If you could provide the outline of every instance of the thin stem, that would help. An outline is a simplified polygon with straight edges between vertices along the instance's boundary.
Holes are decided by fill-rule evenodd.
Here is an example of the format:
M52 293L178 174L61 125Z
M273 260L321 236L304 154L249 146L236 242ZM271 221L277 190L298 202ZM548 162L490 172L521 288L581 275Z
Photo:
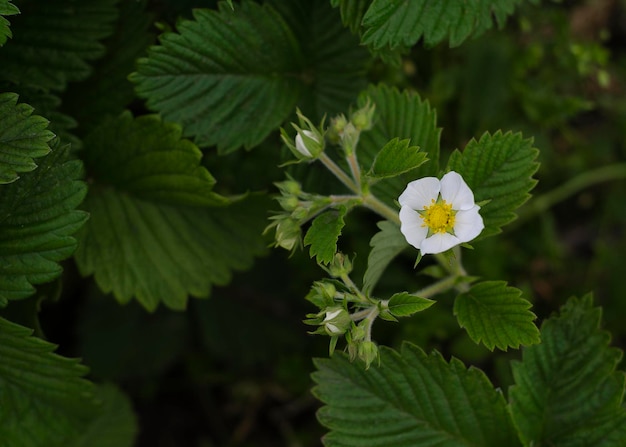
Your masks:
M533 217L544 212L556 204L593 185L598 183L626 178L626 163L621 163L602 167L582 173L571 179L560 186L548 192L534 198L518 212L518 218L510 228L518 226Z
M367 341L371 341L372 326L377 317L379 313L379 310L377 306L373 306L371 309L369 314L365 319L367 322L367 326L365 327L365 331L366 331L364 340Z
M371 312L371 307L364 309L354 313L350 315L351 320L356 322L361 320L367 317Z
M363 205L370 209L374 211L383 217L399 225L400 223L398 212L394 210L390 207L381 201L376 197L370 193L368 193L363 195Z
M343 274L340 278L344 283L349 288L354 291L357 297L364 303L371 303L371 302L360 290L347 274Z
M361 177L360 168L357 159L356 154L353 150L346 159L349 165L354 181L357 186L361 187Z
M331 171L345 186L356 194L360 194L360 189L348 175L329 157L323 152L319 157L319 159L329 171Z
M415 295L424 298L429 298L441 293L445 292L455 287L459 278L459 277L455 275L451 275L422 289L415 292Z

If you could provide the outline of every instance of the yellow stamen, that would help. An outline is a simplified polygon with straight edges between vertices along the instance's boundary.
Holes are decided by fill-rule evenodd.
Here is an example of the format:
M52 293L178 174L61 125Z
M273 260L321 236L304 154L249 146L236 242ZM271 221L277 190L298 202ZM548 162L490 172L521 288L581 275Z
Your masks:
M452 210L452 204L442 199L436 201L432 198L431 205L424 205L424 211L418 211L424 222L422 226L429 229L428 234L442 233L449 233L454 234L453 228L455 223L455 217L456 211Z

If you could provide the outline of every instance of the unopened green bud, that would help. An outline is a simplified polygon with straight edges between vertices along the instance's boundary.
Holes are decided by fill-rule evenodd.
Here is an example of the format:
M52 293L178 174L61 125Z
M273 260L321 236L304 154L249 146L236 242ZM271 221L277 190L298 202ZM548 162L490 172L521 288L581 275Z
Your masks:
M334 304L334 298L336 293L336 289L334 285L325 281L316 281L313 285L309 293L307 294L306 299L311 302L319 308L324 309Z
M324 150L324 141L322 136L310 130L299 130L295 138L295 148L300 154L307 158L315 158Z
M361 131L371 129L373 124L373 118L375 111L375 105L371 103L368 98L366 105L354 112L351 117L351 121L356 128Z
M287 218L279 221L276 226L276 232L275 236L276 246L279 246L287 250L291 250L300 242L301 236L301 229L299 223L289 218Z
M353 123L349 122L346 126L341 136L341 144L347 156L353 153L358 143L360 135L360 130L355 127Z
M332 261L328 267L328 271L332 277L341 277L349 274L352 270L352 263L349 258L342 253L339 252L334 255L334 257Z
M299 196L302 192L300 183L290 178L282 182L276 182L275 184L282 194L285 195Z
M282 208L287 211L294 211L298 206L300 202L297 197L293 196L284 196L277 199Z
M331 123L328 129L327 133L327 137L330 142L334 144L339 144L345 128L348 123L348 121L343 114L335 117L331 119Z
M357 349L357 354L360 359L365 363L366 369L370 367L371 363L379 358L379 353L377 345L371 341L364 341L359 343Z

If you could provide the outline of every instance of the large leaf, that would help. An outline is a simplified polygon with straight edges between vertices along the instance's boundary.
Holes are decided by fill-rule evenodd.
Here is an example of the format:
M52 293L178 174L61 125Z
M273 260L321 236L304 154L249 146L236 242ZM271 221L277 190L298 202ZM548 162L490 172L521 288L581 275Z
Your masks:
M13 37L9 26L9 21L2 16L6 16L19 14L19 9L8 0L0 0L0 46L4 45L8 38Z
M503 27L507 17L513 13L516 5L522 0L443 0L439 1L419 0L374 0L361 21L365 30L362 37L362 42L375 48L405 46L409 47L415 45L422 36L426 45L431 47L447 38L451 47L457 46L471 36L477 36L493 27L494 16L499 27Z
M93 275L103 292L113 293L120 302L126 302L134 296L149 310L154 310L160 302L173 309L185 309L188 295L207 297L212 284L225 284L231 279L231 270L246 268L251 264L254 255L264 250L261 235L266 217L258 199L254 197L225 208L211 208L210 205L224 205L228 200L212 192L214 179L200 164L200 151L190 141L180 139L180 129L175 125L162 123L157 117L149 116L134 119L127 113L113 120L108 120L85 140L85 163L94 180L84 206L92 216L80 235L81 243L75 257L82 275Z
M37 167L34 159L44 156L50 152L48 143L55 135L47 129L49 123L45 118L32 114L33 108L26 104L17 104L18 95L11 93L1 93L0 98L0 184L13 182L19 178L19 173L31 171Z
M96 414L96 407L93 397L93 385L81 377L87 372L87 368L79 364L77 360L62 357L53 353L55 346L40 339L30 336L31 330L0 318L0 394L1 398L0 413L0 447L60 447L70 445L63 441L76 438L83 428Z
M98 41L113 33L117 10L115 5L119 0L94 0L86 1L64 0L30 0L14 2L20 7L22 14L12 20L13 39L0 51L0 78L20 84L42 88L61 90L65 88L67 82L85 79L91 72L89 62L103 55L105 47Z
M472 339L477 343L482 342L488 349L493 350L495 346L505 351L508 347L517 348L521 345L530 345L540 342L539 331L533 322L536 317L529 309L532 304L521 297L521 291L512 287L508 287L504 281L486 281L474 285L467 291L457 296L454 305L454 312L459 322L460 326L465 328Z
M345 224L344 219L347 212L347 207L341 207L335 210L326 211L315 218L305 236L304 241L304 245L310 245L310 257L316 257L317 263L327 264L331 262L337 250L337 241Z
M509 392L513 418L522 439L526 445L594 446L622 446L626 437L626 411L623 406L625 378L624 373L615 370L622 356L622 351L609 347L610 335L600 329L601 309L593 307L591 295L587 295L581 299L571 298L561 310L560 314L545 321L541 328L542 343L524 350L522 361L513 363L513 374L515 381Z
M228 152L241 147L250 148L258 144L288 118L299 101L307 102L308 108L325 109L322 113L333 113L337 111L334 97L346 98L344 106L356 95L359 84L358 80L364 64L363 51L354 45L355 39L342 28L338 18L334 17L339 26L328 26L329 18L319 6L331 10L327 2L318 1L303 3L318 20L313 20L299 2L289 2L289 9L281 14L270 4L259 5L251 1L243 1L234 11L225 3L220 3L219 11L200 9L194 10L194 20L184 20L179 23L177 33L170 32L161 36L160 45L151 48L147 57L138 61L137 72L131 76L139 96L146 98L149 108L160 112L166 119L182 123L186 136L193 136L200 146L217 145L220 152ZM314 43L314 51L308 48Z
M339 7L342 21L344 25L348 26L353 33L357 33L361 27L362 20L367 10L372 2L372 0L331 0L331 5L334 7Z
M389 263L408 246L405 238L400 231L399 226L392 222L388 221L382 221L377 224L381 231L372 237L370 244L372 248L368 257L368 263L363 280L363 290L367 295L371 292Z
M373 187L373 191L386 202L391 205L403 191L408 182L421 177L437 175L439 167L439 141L441 129L436 126L436 112L432 110L428 102L422 101L417 93L406 91L402 93L396 89L383 85L369 87L359 98L359 106L363 106L369 97L376 107L375 124L371 131L364 132L361 136L358 148L358 156L362 166L371 166L375 158L386 144L394 138L409 139L411 145L420 147L422 153L428 157L429 161L405 174L379 182Z
M383 446L406 447L432 446L445 447L474 446L519 446L502 394L496 391L485 375L478 369L467 369L457 358L447 362L436 352L428 356L418 347L405 342L400 353L384 347L380 349L382 366L372 365L367 371L361 363L351 363L345 354L336 354L330 359L316 359L317 370L313 375L316 386L312 392L326 404L318 413L319 421L332 431L324 437L324 445L331 447L366 447Z
M36 170L22 175L20 179L8 185L0 185L0 306L6 305L8 301L27 297L35 291L33 285L45 283L60 275L62 269L59 262L70 256L76 248L76 240L72 235L81 227L87 218L87 214L74 209L82 202L86 192L86 185L78 179L82 172L82 165L79 160L67 161L67 148L57 148L45 157L40 159L40 165Z
M535 160L538 154L538 150L534 148L532 139L524 139L521 134L508 132L504 134L499 131L492 135L486 132L478 141L472 139L462 152L456 150L451 156L447 168L460 173L473 192L476 202L487 201L480 211L484 221L485 228L474 241L502 232L500 228L516 218L514 211L530 197L529 191L535 186L536 182L532 177L538 168L538 164Z

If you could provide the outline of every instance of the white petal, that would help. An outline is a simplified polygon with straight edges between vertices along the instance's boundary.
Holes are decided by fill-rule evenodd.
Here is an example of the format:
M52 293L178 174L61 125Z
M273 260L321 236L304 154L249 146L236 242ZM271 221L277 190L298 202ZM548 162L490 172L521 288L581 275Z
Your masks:
M441 195L444 200L449 203L452 203L452 209L457 210L466 210L471 208L475 205L473 193L461 176L461 175L454 171L450 171L441 178Z
M426 177L410 182L404 191L400 196L398 200L401 206L408 206L414 210L423 210L424 205L429 205L433 199L436 200L440 190L440 183L438 179L434 177Z
M421 244L420 250L422 254L435 254L443 252L461 243L461 241L455 236L448 233L437 233L423 240Z
M422 242L426 237L428 232L427 228L423 226L423 220L419 214L409 206L403 206L400 211L399 216L401 223L400 229L409 244L419 249Z
M307 157L311 157L312 155L305 145L302 137L299 131L295 138L295 146L298 151L303 155ZM301 130L307 137L317 140L313 132L308 130Z
M480 206L476 205L474 207L468 210L458 211L455 216L455 222L453 230L455 234L461 242L469 242L481 233L484 228L483 220L479 213Z

